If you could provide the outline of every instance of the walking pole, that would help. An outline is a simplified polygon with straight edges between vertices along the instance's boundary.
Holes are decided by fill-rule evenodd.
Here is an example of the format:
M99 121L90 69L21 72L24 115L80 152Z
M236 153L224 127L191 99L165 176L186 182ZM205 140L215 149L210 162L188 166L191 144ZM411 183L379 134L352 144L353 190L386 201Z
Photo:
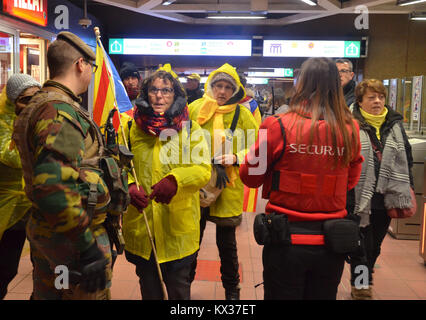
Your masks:
M146 214L144 210L142 210L142 215L143 215L147 231L153 253L156 265L159 278L163 293L163 299L168 301L168 296L165 284L163 278L160 266L158 262L157 254L155 245L149 225L148 220ZM122 135L125 146L128 148L128 144L124 130L123 125L122 127L120 112L117 110L118 117ZM138 190L140 190L140 186L138 181L133 163L131 159L130 164L133 176ZM102 49L104 50L103 46L100 40L100 32L98 27L95 27L94 30L96 37L97 42ZM115 105L118 107L117 100L114 94ZM109 72L107 72L110 83L111 83L111 80Z

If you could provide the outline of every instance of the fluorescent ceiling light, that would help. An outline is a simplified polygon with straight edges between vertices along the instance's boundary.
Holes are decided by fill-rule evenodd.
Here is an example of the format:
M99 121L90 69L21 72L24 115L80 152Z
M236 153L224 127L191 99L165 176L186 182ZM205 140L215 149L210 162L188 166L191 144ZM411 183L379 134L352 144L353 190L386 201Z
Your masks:
M164 6L167 6L175 2L177 0L166 0L162 2L163 7Z
M426 21L426 12L411 12L409 16L410 20L419 20Z
M315 6L317 5L317 1L315 0L300 0L303 2L311 6Z
M398 6L404 6L411 5L419 3L426 2L426 0L398 0L397 3Z
M237 19L246 19L244 20L252 19L250 20L257 19L266 19L266 16L262 15L245 15L227 14L210 14L206 17L209 19L218 19L216 20L226 19L230 20Z

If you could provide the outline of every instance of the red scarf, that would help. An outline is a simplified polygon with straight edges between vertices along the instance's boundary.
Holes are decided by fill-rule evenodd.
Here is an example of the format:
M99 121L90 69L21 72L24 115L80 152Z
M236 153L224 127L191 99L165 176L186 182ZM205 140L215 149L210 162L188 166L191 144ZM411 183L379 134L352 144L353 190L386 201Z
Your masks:
M171 119L165 116L165 112L161 114L154 111L152 115L143 114L139 112L136 112L134 117L135 121L140 128L146 133L155 136L159 136L162 130L167 129L173 129L179 132L182 128L182 123L189 120L188 106L185 106L181 113Z

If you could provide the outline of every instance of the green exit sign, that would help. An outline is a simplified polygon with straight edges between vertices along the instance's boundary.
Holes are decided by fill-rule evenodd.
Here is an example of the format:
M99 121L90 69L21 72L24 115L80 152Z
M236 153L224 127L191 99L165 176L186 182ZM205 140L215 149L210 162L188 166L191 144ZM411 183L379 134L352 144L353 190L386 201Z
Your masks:
M284 77L293 77L293 69L291 68L284 68Z
M345 41L344 44L344 57L349 58L359 58L360 56L361 49L361 45L360 41Z
M123 39L109 39L109 54L123 54L124 48L124 46Z

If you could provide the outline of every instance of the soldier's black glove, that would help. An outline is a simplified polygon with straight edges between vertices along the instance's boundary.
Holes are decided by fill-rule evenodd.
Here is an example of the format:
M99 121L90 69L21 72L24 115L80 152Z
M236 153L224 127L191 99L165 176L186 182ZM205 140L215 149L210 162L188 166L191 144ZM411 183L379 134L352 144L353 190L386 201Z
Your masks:
M229 183L229 179L226 173L226 171L225 167L219 164L213 164L217 174L216 187L216 188L221 189L225 188L227 183Z
M104 290L106 286L106 274L105 270L108 260L104 256L100 249L98 248L96 243L95 243L86 250L80 254L80 268L79 272L74 271L72 276L74 279L78 279L79 284L84 291L91 293L95 292L98 290Z

